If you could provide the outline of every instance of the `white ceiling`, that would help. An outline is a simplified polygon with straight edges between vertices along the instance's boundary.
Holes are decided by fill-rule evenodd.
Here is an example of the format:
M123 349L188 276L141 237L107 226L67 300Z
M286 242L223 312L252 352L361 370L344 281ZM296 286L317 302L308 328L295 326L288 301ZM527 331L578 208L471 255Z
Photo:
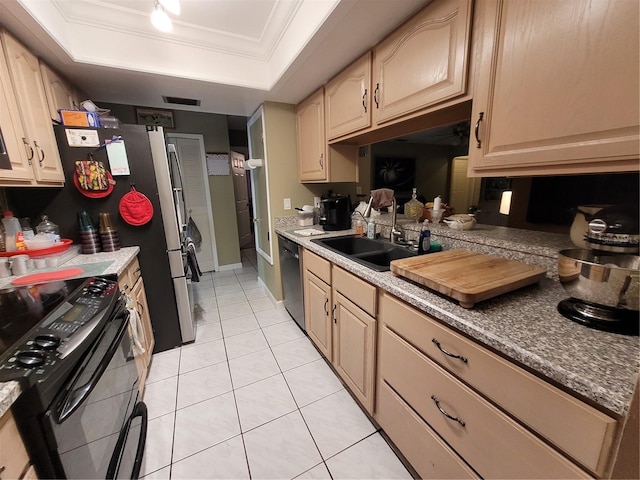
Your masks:
M154 0L0 0L0 22L41 57L85 91L87 97L97 101L249 116L266 100L296 104L380 40L429 0L181 0L182 11L179 17L172 17L174 30L165 35L151 27L149 16L154 6ZM186 107L164 104L162 96L201 99L200 107Z

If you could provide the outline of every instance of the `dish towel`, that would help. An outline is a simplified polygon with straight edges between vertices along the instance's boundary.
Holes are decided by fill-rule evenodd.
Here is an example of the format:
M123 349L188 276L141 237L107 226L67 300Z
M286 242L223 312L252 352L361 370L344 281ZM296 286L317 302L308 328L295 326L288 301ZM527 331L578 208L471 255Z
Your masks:
M139 313L135 307L134 299L129 295L125 293L126 307L129 313L129 325L130 323L129 333L132 345L132 353L136 356L145 352L143 345L145 341L144 331L142 325Z
M394 190L386 188L381 189L373 190L371 192L372 201L371 206L377 209L383 207L387 207L392 205L394 196Z
M199 267L196 256L196 248L194 243L190 237L186 237L186 245L187 261L189 268L191 272L191 282L200 282L199 277L203 275Z

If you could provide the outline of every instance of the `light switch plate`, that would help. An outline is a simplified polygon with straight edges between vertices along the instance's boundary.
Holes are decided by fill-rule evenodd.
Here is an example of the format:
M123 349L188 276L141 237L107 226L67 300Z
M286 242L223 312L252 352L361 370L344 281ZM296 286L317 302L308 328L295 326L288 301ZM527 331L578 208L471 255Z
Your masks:
M289 198L285 198L284 201L284 210L291 210L291 199Z

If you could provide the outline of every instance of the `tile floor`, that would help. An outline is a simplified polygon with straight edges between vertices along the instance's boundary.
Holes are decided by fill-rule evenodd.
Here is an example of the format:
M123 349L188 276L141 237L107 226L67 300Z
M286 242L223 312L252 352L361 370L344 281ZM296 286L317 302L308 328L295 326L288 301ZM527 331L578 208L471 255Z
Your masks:
M195 285L197 338L194 344L154 355L144 397L149 413L148 435L141 475L146 478L295 479L411 479L410 475L310 342L284 309L276 308L258 282L254 250L243 251L242 269L205 274L200 283Z

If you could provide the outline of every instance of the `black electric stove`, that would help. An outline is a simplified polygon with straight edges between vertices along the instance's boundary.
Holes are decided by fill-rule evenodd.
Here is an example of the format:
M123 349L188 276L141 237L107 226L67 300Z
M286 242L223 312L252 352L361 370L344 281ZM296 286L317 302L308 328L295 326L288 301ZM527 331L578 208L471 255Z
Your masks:
M64 364L81 355L97 334L97 327L113 310L119 298L119 290L114 279L92 277L49 282L25 286L0 289L0 382L15 380L23 382L23 387L39 382L45 390L48 384L55 384L64 379L55 376L65 376Z

